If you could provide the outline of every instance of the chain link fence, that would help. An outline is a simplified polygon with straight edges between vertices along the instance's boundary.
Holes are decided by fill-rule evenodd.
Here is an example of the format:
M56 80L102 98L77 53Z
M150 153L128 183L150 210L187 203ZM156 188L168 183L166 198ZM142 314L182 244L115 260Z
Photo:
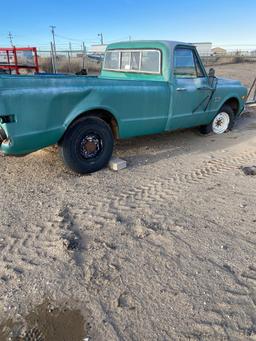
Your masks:
M205 56L207 55L201 55L202 60L205 66L214 66L227 64L248 63L252 63L256 62L256 54L251 54L244 52L245 53L240 52L239 54L234 53L230 53L215 55L211 55Z
M75 49L61 49L57 48L56 55L51 49L39 49L38 52L40 72L49 73L69 73L74 74L82 71L83 69L85 74L96 75L100 72L103 58L103 54L89 53L83 47ZM209 54L205 55L201 53L200 55L206 68L219 65L243 63L256 63L256 51L228 51L222 54ZM18 58L22 58L22 62L29 65L31 63L30 58L33 61L30 55L23 55ZM23 72L33 72L33 70L26 70ZM4 57L0 55L0 62ZM7 61L2 60L3 63Z
M100 72L103 58L103 55L92 55L88 54L82 50L63 50L56 52L56 59L55 63L56 65L56 72L61 73L76 73L82 70L86 70L88 74L97 74ZM206 67L210 66L214 66L227 64L246 63L256 63L256 54L249 54L248 52L244 52L240 51L239 53L230 53L215 55L201 55L202 61ZM39 51L39 63L41 71L44 72L50 73L54 72L53 59L51 51Z
M39 63L41 72L52 73L56 71L58 73L77 73L82 71L80 70L85 70L87 74L98 74L100 71L103 57L99 55L92 55L88 54L83 50L66 50L56 51L56 59L55 54L53 55L52 51L43 50L38 51Z

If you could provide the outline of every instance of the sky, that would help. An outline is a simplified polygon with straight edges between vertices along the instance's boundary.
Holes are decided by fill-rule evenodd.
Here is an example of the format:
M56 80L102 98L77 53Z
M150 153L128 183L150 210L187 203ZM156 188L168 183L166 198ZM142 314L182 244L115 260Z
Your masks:
M239 46L246 48L251 47L256 48L256 0L160 0L156 1L148 0L63 0L56 1L52 0L11 0L0 0L1 4L0 39L0 47L9 46L8 32L13 34L13 41L16 46L27 46L48 47L51 39L50 25L56 26L56 39L57 45L64 48L70 42L76 47L81 45L83 40L87 46L99 42L98 34L103 33L105 43L130 39L161 39L176 40L188 42L212 42L214 46L223 46L232 49L232 45Z

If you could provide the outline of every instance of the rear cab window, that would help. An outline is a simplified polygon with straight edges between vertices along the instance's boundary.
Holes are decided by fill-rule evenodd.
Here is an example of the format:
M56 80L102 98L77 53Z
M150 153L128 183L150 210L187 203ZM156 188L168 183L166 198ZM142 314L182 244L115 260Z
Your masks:
M162 65L161 59L162 61L161 51L156 49L147 49L125 50L119 49L121 50L110 50L106 52L104 61L103 70L109 71L130 72L139 73L158 74L162 74Z

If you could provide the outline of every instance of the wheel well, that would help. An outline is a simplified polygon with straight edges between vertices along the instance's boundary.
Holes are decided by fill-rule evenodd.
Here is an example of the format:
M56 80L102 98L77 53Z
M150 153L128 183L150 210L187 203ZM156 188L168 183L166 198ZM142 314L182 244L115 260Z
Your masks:
M83 113L78 116L72 121L70 125L74 124L82 118L89 116L92 116L100 118L106 122L110 127L112 131L114 137L117 138L119 137L119 133L118 124L115 118L109 111L102 109L93 109L95 110L90 110Z
M239 112L239 102L237 98L234 97L229 99L223 104L225 105L229 105L232 109L235 115L237 115Z

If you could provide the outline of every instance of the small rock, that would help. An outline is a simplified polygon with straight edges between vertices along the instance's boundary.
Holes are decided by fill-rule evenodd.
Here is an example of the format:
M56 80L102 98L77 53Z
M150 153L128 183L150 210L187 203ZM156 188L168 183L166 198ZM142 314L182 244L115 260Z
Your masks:
M71 239L70 239L67 244L67 249L70 250L75 250L79 248L79 239L75 237Z
M135 309L135 308L132 296L127 292L125 292L121 294L118 299L118 307L123 308L127 308L132 310Z
M241 167L241 168L245 175L250 176L255 176L256 174L256 166L249 166L245 167Z
M226 245L221 245L221 249L226 250L228 249L228 246Z

